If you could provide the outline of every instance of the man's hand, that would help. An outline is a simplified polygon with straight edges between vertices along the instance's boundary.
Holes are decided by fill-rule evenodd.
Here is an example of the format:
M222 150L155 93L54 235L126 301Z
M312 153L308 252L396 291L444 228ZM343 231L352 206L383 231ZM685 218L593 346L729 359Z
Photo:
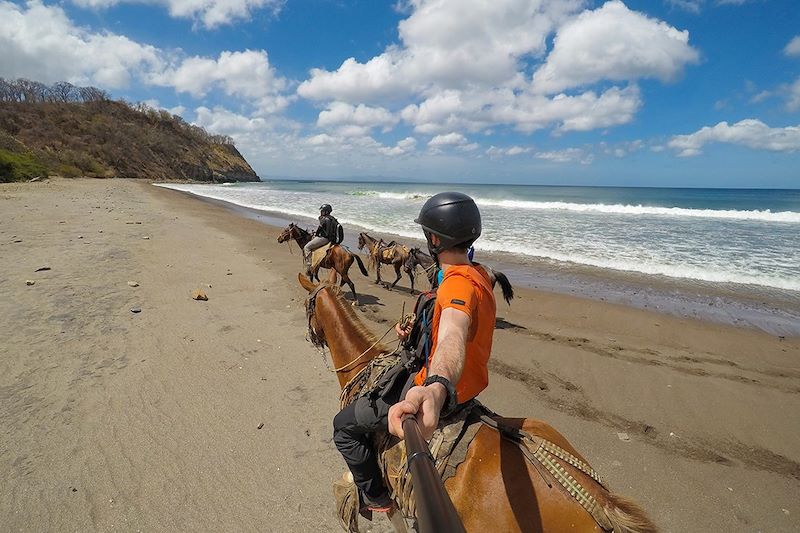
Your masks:
M432 436L437 427L440 413L447 397L447 391L441 383L434 383L428 386L415 386L408 391L404 399L391 407L388 414L388 424L390 432L400 438L404 438L402 426L402 420L405 415L415 415L422 435L425 440L429 440Z
M399 322L395 326L395 331L397 335L401 340L405 341L410 334L413 328L413 322L406 325L404 329Z

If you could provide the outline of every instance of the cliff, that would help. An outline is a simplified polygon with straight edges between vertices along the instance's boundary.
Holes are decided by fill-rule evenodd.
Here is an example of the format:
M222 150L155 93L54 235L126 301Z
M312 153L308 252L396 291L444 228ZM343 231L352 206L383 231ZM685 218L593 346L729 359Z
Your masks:
M188 180L215 182L259 181L258 177L228 137L210 134L201 128L187 123L180 117L165 111L108 99L102 91L62 84L49 87L33 82L25 82L35 86L37 92L8 91L25 80L9 82L0 79L0 181L22 180L52 174L68 177L86 176L95 177L142 178L158 181L173 181ZM65 85L73 91L61 97L54 89Z

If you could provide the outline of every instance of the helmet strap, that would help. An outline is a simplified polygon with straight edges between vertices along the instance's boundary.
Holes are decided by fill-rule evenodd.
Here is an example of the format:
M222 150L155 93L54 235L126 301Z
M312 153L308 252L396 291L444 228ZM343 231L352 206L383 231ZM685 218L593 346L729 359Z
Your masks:
M424 232L426 239L428 250L431 256L434 260L437 268L440 268L439 253L439 248L435 246L432 241L432 235L430 231L424 230Z

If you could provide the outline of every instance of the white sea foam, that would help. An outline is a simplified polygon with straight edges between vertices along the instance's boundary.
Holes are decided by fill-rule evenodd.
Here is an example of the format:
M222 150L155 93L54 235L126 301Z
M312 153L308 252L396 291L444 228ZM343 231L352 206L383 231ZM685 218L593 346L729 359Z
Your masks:
M660 216L748 220L772 222L800 223L800 212L785 211L781 212L773 212L769 210L730 210L696 209L673 207L661 207L638 205L608 204L588 204L561 202L547 202L512 200L493 200L480 198L475 201L480 205L512 209L541 210L554 210L584 213L598 213L628 215L651 215Z
M478 205L517 210L537 210L566 211L582 213L596 213L626 215L634 216L639 215L648 215L672 217L683 217L757 221L791 223L800 223L800 212L789 211L753 210L695 209L690 208L619 204L586 203L534 201L522 200L497 199L474 197ZM431 194L423 192L396 192L370 190L366 191L356 191L350 194L357 196L376 196L383 199L400 200L416 200L427 199Z
M718 283L731 283L746 284L777 288L796 291L800 291L800 279L764 274L737 272L719 267L666 264L638 259L634 260L614 259L593 257L578 253L563 253L543 248L523 247L515 246L513 250L509 250L507 245L487 240L482 240L479 247L488 251L505 252L511 251L530 257L591 266L600 268L654 275L660 275L677 278L690 279Z
M800 213L788 212L688 209L609 204L589 204L482 199L477 200L486 210L487 220L500 227L486 226L479 244L480 250L504 252L555 262L581 264L600 268L713 282L746 284L800 291L800 277L796 263L800 253L793 224L800 223ZM338 220L347 226L358 226L380 234L393 234L406 238L420 239L421 235L417 226L411 222L426 194L417 192L361 191L357 194L343 192L326 194L336 206ZM293 191L260 187L183 184L163 186L233 203L244 207L280 213L286 216L316 219L317 191ZM538 218L535 227L529 227L514 214L514 210L552 210L553 217ZM725 220L758 222L741 230L724 226ZM608 214L608 225L587 216L594 213ZM674 217L675 223L666 225L648 215ZM532 245L530 235L536 233L536 245ZM766 231L763 223L772 224Z

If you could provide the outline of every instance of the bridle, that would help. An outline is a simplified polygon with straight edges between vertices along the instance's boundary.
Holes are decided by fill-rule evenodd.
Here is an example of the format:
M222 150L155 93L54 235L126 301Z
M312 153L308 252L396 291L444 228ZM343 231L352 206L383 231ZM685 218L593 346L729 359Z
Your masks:
M307 334L308 340L320 351L327 366L327 360L324 355L324 349L327 345L323 337L322 337L317 333L312 324L316 303L316 299L320 291L329 286L328 282L322 282L310 293L305 302L308 329Z

